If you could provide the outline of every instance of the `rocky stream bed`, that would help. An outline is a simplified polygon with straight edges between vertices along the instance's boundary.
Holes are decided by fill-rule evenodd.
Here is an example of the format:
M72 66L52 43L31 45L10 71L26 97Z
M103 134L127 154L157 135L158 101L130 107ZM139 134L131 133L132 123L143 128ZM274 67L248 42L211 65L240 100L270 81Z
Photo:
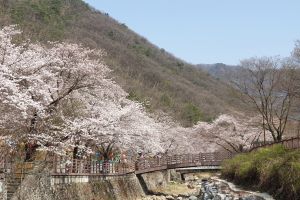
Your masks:
M163 188L156 192L155 191L156 195L148 196L142 200L274 200L271 196L265 193L253 192L240 189L233 184L224 180L220 179L219 176L202 177L197 174L191 174L186 177L185 182L170 182L167 187Z

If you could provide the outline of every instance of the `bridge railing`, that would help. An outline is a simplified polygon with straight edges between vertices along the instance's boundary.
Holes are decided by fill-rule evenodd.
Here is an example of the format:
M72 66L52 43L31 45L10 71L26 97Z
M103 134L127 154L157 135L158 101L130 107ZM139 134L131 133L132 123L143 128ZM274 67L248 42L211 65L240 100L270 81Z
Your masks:
M63 157L56 157L53 166L54 166L53 173L51 174L58 175L63 175L65 174L72 175L122 175L135 172L134 164L132 163L121 163L107 162L103 162L95 160L77 159L67 159Z
M136 162L136 171L139 172L153 171L157 169L172 168L181 167L202 166L220 166L223 161L223 160L231 158L233 155L229 153L223 152L219 152L215 153L208 153L190 154L176 155L159 157L142 159Z

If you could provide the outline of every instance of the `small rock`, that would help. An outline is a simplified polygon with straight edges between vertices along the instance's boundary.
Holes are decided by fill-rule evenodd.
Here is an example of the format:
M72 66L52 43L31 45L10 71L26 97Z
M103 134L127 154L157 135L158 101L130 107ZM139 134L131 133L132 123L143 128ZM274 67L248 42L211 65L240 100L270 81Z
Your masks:
M244 200L263 200L263 198L261 197L250 195L252 196L248 196L244 198L242 199Z
M174 197L169 195L170 196L166 196L166 200L175 200L175 198Z
M195 196L191 196L190 195L189 200L197 200L199 199Z
M212 199L215 200L222 200L222 197L218 195L217 195Z

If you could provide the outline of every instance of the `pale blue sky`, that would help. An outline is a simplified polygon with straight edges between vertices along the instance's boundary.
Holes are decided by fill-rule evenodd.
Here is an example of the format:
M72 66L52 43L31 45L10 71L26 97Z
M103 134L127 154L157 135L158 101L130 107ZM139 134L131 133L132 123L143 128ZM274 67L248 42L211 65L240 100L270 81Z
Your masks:
M84 0L89 4L101 11L109 13L110 16L125 24L131 29L143 36L156 45L167 50L176 56L194 64L201 63L213 63L222 62L228 64L238 64L240 60L254 56L270 56L274 55L289 56L293 48L295 40L300 39L300 0Z

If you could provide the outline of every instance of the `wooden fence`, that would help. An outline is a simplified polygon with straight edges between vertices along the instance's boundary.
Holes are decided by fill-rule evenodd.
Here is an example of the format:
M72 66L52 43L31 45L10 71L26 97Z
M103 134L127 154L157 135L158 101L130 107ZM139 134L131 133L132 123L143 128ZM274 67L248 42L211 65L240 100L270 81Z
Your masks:
M292 138L283 140L278 142L276 142L265 144L254 145L250 150L251 151L252 151L262 148L269 147L280 144L284 146L285 148L290 149L299 149L300 147L300 138L298 137L294 138Z

